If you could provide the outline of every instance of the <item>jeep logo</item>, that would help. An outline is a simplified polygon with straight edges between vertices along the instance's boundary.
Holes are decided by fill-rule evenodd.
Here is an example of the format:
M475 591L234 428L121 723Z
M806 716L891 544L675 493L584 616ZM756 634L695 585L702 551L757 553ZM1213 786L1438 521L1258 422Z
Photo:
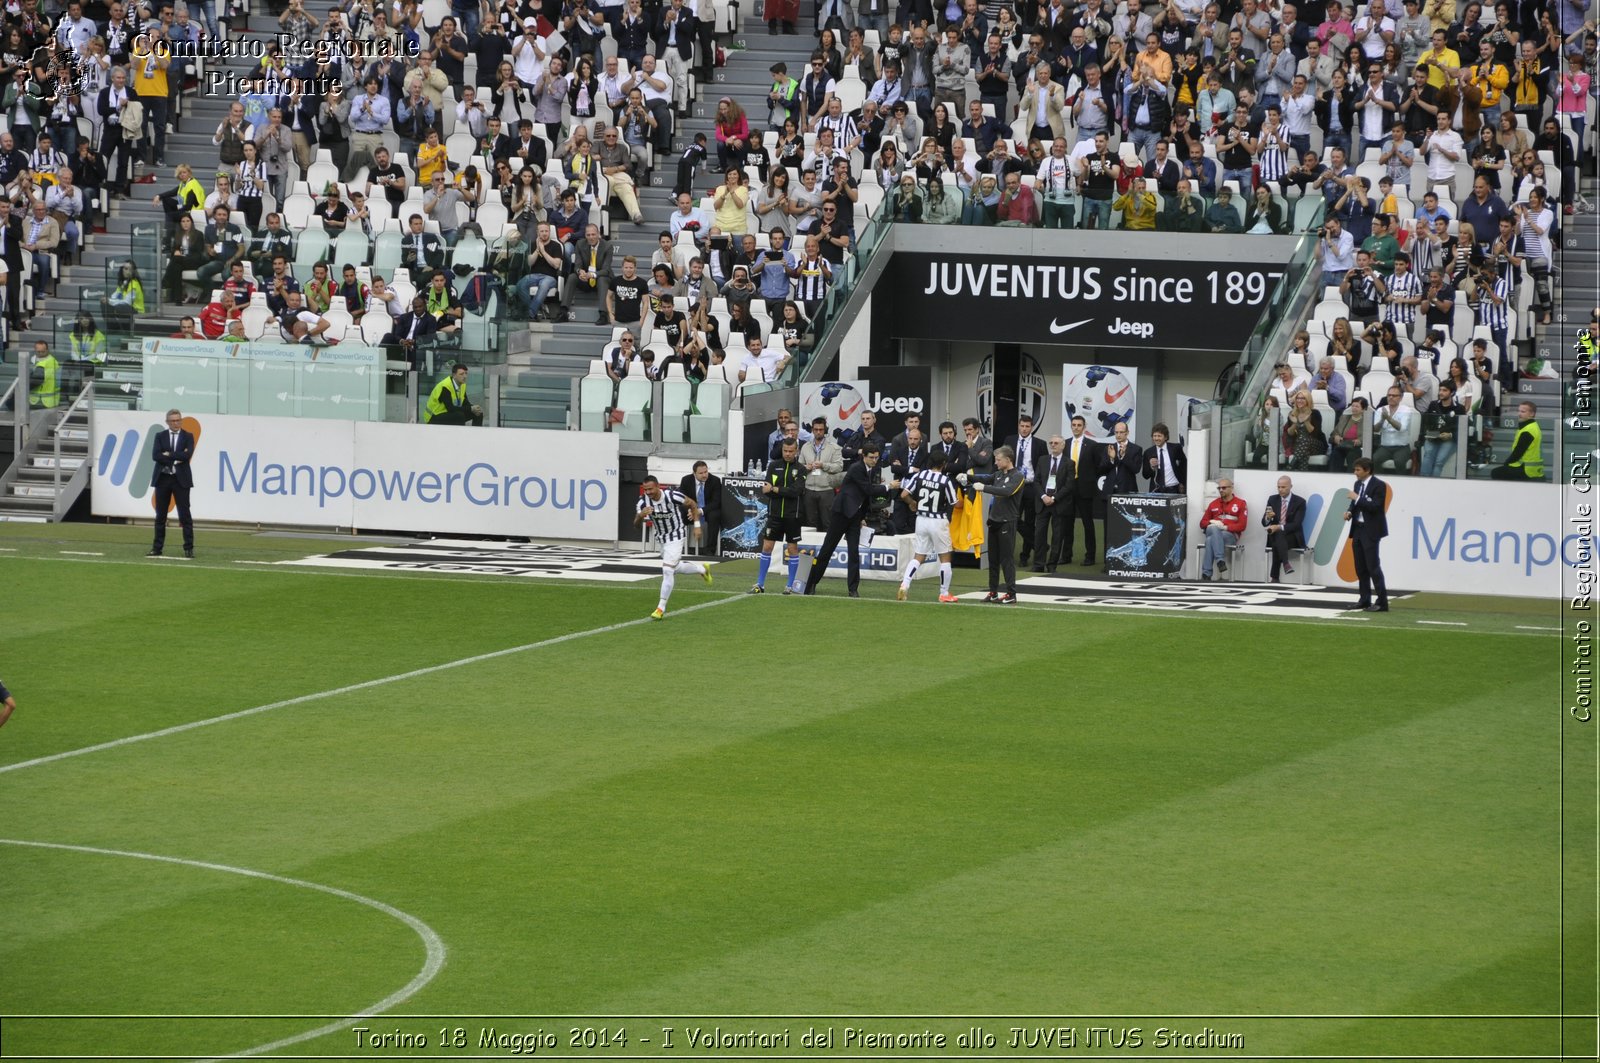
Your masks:
M920 414L924 411L924 401L919 397L889 397L875 391L871 398L869 408L877 413Z
M1153 336L1156 327L1148 322L1134 322L1124 321L1119 317L1114 319L1112 323L1107 330L1111 335L1132 335L1147 339Z

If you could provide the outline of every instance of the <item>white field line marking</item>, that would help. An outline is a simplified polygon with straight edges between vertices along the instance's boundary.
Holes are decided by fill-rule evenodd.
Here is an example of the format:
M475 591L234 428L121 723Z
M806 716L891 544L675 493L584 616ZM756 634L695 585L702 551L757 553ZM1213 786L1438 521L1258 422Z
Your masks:
M0 774L21 770L95 752L124 746L252 716L274 710L386 685L499 658L548 647L588 637L656 623L648 617L566 634L535 642L484 653L418 669L274 702L205 719L185 723L141 734L132 735L85 747L0 766ZM674 617L746 599L745 595L737 595L672 611Z
M335 887L254 870L214 863L162 855L84 846L0 838L0 844L143 860L185 866L257 879L320 892L369 907L405 924L422 940L426 954L424 966L406 985L382 1000L346 1018L302 1033L221 1057L225 1059L259 1055L346 1029L351 1021L372 1017L397 1007L413 996L433 979L444 966L447 950L437 933L423 921L384 902ZM217 1063L214 1059L203 1063Z
M99 557L104 556L104 552L72 551L64 550L59 553L72 556L80 556Z
M1450 622L1423 620L1419 620L1415 622L1421 625L1446 626L1458 626L1465 627L1469 625L1465 622Z
M1557 632L1562 629L1558 627L1538 626L1516 625L1516 630L1548 632Z

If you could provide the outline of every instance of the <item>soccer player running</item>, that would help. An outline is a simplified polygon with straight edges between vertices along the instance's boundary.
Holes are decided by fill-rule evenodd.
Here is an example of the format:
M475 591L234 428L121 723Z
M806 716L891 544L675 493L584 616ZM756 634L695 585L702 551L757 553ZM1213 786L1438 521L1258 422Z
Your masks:
M936 553L940 562L940 603L955 603L958 599L949 593L951 577L951 539L948 518L959 494L955 482L943 474L945 456L940 448L931 448L923 462L923 467L915 471L901 483L901 499L914 510L915 518L914 555L903 575L896 597L901 601L907 600L909 588L921 563Z
M685 521L685 511L697 537L703 526L701 513L695 501L674 488L664 488L655 476L646 476L634 520L635 527L643 523L650 526L661 551L663 575L658 606L651 614L651 619L662 620L674 587L676 574L680 572L700 575L708 585L713 581L707 564L681 560L689 529Z
M797 462L798 444L797 440L786 440L781 445L780 460L767 467L761 493L768 498L768 510L757 580L748 593L755 594L764 593L764 584L771 566L773 549L778 541L786 541L787 576L783 594L794 593L799 561L799 543L802 531L801 510L801 494L808 471Z

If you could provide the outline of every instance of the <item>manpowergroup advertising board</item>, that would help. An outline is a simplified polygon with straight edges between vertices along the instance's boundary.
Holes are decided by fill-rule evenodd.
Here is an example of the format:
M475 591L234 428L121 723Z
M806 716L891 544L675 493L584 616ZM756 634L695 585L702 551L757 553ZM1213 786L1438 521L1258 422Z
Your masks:
M196 435L193 506L196 518L215 521L615 541L618 482L618 437L611 434L437 426L204 414L185 418L185 427ZM164 429L159 413L101 410L93 418L92 512L103 517L150 518L153 512L151 440Z

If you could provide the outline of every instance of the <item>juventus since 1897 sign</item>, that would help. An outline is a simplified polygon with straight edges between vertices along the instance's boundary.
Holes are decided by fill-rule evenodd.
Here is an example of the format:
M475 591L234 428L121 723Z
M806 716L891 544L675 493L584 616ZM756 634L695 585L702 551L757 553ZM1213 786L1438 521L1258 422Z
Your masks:
M1277 294L1285 271L1274 266L1234 262L1074 259L911 252L896 252L892 264L896 335L906 339L983 339L995 342L1103 347L1234 351L1242 348Z

